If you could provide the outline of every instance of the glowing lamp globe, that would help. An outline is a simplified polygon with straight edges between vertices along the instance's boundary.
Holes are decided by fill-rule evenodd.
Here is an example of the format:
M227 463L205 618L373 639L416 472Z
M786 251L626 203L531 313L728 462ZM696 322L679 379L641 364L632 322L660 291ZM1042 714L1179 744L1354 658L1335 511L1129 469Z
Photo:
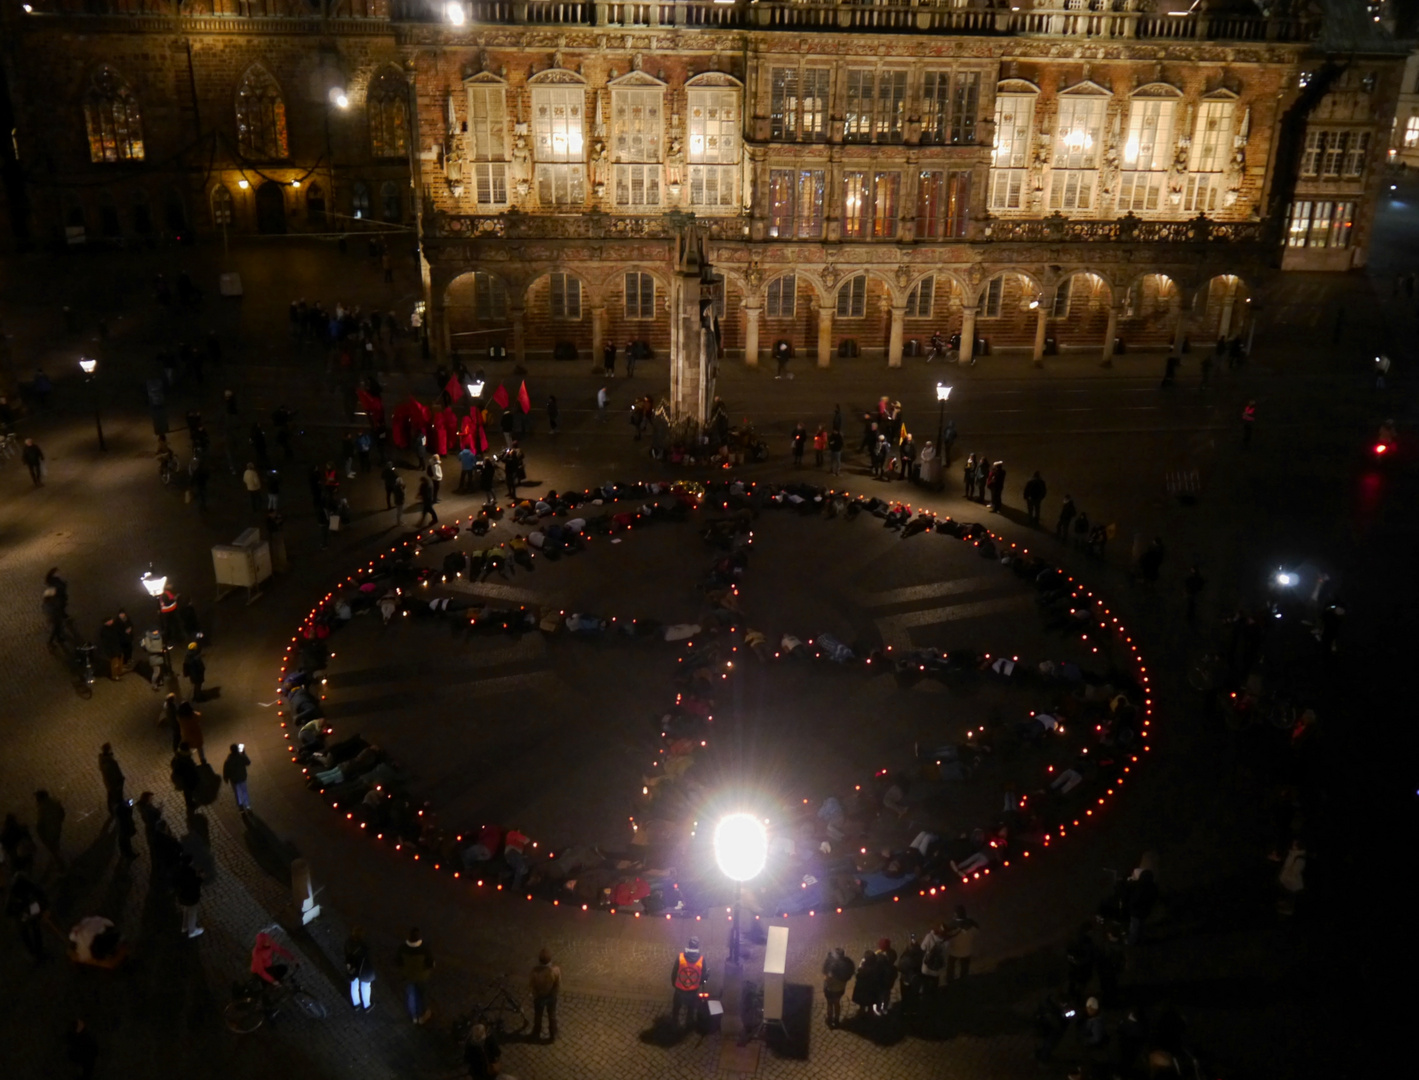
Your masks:
M716 862L722 872L730 879L739 882L751 880L763 871L766 863L768 846L767 832L761 820L747 813L737 813L722 819L716 827L713 837L713 845Z

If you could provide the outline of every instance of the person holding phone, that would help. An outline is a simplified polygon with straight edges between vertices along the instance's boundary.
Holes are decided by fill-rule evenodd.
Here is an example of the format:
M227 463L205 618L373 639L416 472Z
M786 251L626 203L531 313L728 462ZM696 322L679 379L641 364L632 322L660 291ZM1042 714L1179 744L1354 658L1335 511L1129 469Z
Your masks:
M239 812L246 813L250 808L247 787L248 770L251 763L249 757L244 753L244 743L233 743L223 765L223 778L231 785Z

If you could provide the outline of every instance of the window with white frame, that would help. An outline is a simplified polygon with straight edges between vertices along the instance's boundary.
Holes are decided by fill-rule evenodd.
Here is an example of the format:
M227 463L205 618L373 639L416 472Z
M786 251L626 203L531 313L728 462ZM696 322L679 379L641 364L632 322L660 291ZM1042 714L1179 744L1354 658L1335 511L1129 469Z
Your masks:
M831 76L831 69L826 67L774 67L771 72L770 136L774 140L822 142L826 140Z
M1157 211L1163 207L1167 172L1171 163L1176 100L1137 97L1130 104L1128 127L1124 143L1119 184L1118 209L1121 213L1137 213Z
M1365 170L1365 163L1368 155L1370 135L1368 132L1355 132L1351 135L1343 166L1343 175L1348 178L1354 178L1362 176Z
M1346 202L1297 200L1289 207L1286 243L1288 247L1328 248L1348 248L1351 240L1355 202Z
M585 201L584 128L585 96L584 86L578 84L570 86L536 86L532 88L533 145L539 201L544 206L579 206Z
M845 117L845 139L852 142L900 143L904 132L907 72L903 69L851 68L847 72L847 99Z
M1195 173L1221 172L1230 156L1233 130L1232 126L1235 103L1230 100L1202 101L1197 114L1190 148L1189 171Z
M866 274L860 274L851 278L840 287L837 296L836 313L839 318L860 318L865 317Z
M1419 114L1407 117L1403 135L1403 147L1408 148L1419 147Z
M629 272L624 275L625 318L630 319L651 319L654 315L654 280L649 273Z
M1065 94L1059 98L1054 141L1054 152L1049 205L1052 210L1083 210L1092 208L1094 191L1097 187L1097 172L1107 98L1101 95Z
M908 294L905 317L910 318L927 318L931 316L934 300L934 276L929 276L924 278L913 287Z
M489 321L507 318L508 298L506 286L503 280L496 275L478 271L474 275L474 297L476 318L480 321Z
M1024 185L1030 156L1036 94L1004 92L997 95L995 118L995 143L992 156L992 172L990 196L990 209L1022 209Z
M508 147L507 130L506 86L499 83L471 83L467 86L469 135L469 153L472 160L473 185L475 200L479 205L502 206L508 203L507 166Z
M737 88L692 88L687 91L689 144L688 151L692 206L707 208L733 208L737 206L737 180L740 155L740 93Z
M789 318L795 316L796 306L796 274L785 274L770 282L766 291L766 316L772 318Z
M1184 189L1183 210L1189 213L1208 213L1216 210L1219 204L1222 187L1221 178L1213 174L1204 173L1188 175Z
M981 315L985 318L998 318L1001 314L1003 293L1004 275L998 275L988 281L981 308Z
M615 165L615 203L621 207L658 206L660 202L664 90L660 87L612 87L612 154Z
M553 319L580 320L582 312L581 297L581 281L573 275L563 272L555 272L549 275L549 286L550 314Z
M1070 308L1073 276L1063 280L1057 285L1049 316L1056 319L1067 318Z

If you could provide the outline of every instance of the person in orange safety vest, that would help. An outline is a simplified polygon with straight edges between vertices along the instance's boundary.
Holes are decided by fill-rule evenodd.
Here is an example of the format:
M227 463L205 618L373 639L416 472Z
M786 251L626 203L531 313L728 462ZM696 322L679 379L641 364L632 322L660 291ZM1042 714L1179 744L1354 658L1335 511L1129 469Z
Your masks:
M680 1011L685 1012L687 1025L694 1022L698 1014L699 995L708 978L708 969L700 950L699 937L691 937L688 941L685 950L678 955L672 970L672 983L674 990L671 1018L672 1026L680 1027Z

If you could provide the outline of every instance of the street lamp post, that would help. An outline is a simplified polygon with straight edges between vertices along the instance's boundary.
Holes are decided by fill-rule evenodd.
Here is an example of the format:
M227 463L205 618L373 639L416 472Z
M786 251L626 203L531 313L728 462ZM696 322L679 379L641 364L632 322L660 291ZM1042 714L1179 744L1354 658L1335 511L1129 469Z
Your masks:
M764 869L767 858L768 838L764 824L751 814L741 812L729 815L719 822L713 835L713 846L716 862L722 872L736 883L736 896L732 927L730 933L728 963L737 965L740 961L740 928L743 883L757 877Z
M946 444L944 438L944 410L953 387L942 382L938 382L936 386L936 394L939 404L937 452L943 469L950 466L949 448Z
M106 444L101 421L100 406L95 381L95 375L97 367L97 359L87 358L80 358L79 364L86 377L94 403L94 413L99 449L106 452Z

